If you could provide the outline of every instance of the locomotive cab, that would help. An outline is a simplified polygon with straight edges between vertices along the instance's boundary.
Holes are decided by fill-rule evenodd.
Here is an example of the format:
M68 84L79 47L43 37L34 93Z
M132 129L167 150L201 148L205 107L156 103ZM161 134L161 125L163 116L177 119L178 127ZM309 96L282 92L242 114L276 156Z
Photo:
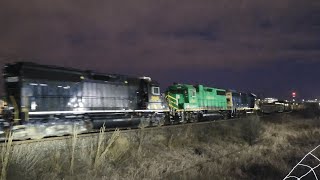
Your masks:
M198 105L197 92L195 87L191 85L179 84L175 84L177 85L170 86L166 92L169 105L171 108L177 110L192 111L196 109L198 109Z
M169 109L162 94L161 93L160 88L158 82L154 81L152 81L150 77L140 77L141 81L140 86L140 91L136 93L138 93L139 105L141 109L152 110L156 111L158 110L162 111L164 110L168 111Z

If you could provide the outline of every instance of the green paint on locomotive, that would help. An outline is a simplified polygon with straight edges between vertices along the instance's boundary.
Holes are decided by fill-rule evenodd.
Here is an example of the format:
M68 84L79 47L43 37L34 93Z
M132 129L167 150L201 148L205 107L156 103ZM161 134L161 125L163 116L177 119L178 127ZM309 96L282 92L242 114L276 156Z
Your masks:
M173 109L178 110L190 111L201 110L227 110L227 105L226 90L209 87L205 87L202 85L196 85L196 86L184 84L174 84L176 85L169 86L166 92L166 96L168 101L169 106Z

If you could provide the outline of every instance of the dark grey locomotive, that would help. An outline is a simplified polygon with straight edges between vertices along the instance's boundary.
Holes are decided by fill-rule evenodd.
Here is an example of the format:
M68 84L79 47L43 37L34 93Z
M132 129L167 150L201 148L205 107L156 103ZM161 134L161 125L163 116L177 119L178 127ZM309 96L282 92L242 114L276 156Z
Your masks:
M17 123L15 124L36 123L39 121L85 121L91 123L96 128L101 127L104 123L106 127L135 126L141 124L141 119L147 122L148 125L157 124L163 124L165 119L165 112L169 110L161 95L158 83L147 77L132 77L123 75L109 74L102 74L89 71L81 71L75 69L41 65L28 62L19 62L14 64L9 64L5 66L4 71L5 85L8 103L15 109L11 119Z

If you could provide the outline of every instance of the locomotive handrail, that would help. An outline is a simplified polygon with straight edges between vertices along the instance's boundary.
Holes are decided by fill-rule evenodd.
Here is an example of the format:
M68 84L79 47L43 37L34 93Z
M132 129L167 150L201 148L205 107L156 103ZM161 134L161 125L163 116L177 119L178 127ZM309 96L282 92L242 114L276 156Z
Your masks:
M178 104L177 99L169 95L167 95L166 98L168 102L169 107L175 110L179 109L178 108Z
M177 99L169 95L165 96L169 98L170 98L176 101Z

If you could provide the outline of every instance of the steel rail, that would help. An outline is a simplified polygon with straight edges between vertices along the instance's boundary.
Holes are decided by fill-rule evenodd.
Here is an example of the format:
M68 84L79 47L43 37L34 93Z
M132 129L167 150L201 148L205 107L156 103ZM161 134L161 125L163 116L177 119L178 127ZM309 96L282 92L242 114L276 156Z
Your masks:
M246 118L240 117L242 118L238 118L223 120L215 120L199 122L190 123L178 124L174 124L161 126L147 127L143 128L146 131L151 131L159 129L172 128L176 128L185 126L189 126L215 123L224 122L239 121ZM71 135L66 135L62 136L59 136L47 137L40 139L17 140L12 141L12 146L26 144L36 143L41 142L67 140L67 139L71 139L74 137ZM141 130L142 128L131 128L125 127L127 128L109 128L104 132L103 133L104 135L111 134L117 129L124 133L137 132ZM84 138L93 137L99 135L100 131L96 130L97 131L93 131L86 133L79 134L78 133L77 138ZM4 146L5 145L5 141L4 141L0 143L0 147Z
M175 128L185 126L198 125L214 123L225 122L241 120L245 119L250 116L249 114L249 116L237 118L227 119L212 120L196 122L188 123L173 124L169 124L161 126L155 126L147 127L143 128L144 130L150 131L158 129L167 128ZM12 145L16 145L34 143L48 141L56 141L61 140L72 139L72 133L71 135L57 136L47 137L40 139L17 140L12 141ZM121 128L106 128L104 135L111 134L117 129L119 129L121 132L126 133L133 132L141 130L142 128L136 127L123 127ZM99 135L100 132L97 128L97 130L79 134L76 136L79 138L84 138L91 137ZM288 111L290 112L276 113L258 115L258 117L262 117L261 118L270 116L275 115L275 116L280 115L292 113L292 111ZM3 142L0 142L0 147L2 147L5 143L5 141L1 141Z

